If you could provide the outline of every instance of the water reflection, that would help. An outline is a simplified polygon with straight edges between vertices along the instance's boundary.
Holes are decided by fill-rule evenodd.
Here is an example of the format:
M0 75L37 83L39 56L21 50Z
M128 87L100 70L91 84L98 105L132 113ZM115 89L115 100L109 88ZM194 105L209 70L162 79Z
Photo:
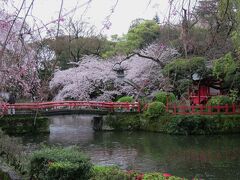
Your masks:
M52 118L52 120L50 128L51 132L49 136L35 137L25 138L25 141L40 143L41 141L45 141L51 144L60 144L64 146L77 145L90 156L92 161L97 164L106 165L118 165L122 168L127 169L133 169L141 171L156 171L167 172L182 177L192 178L196 176L205 179L240 179L240 140L239 142L240 135L208 136L174 136L155 133L137 132L93 132L91 125L91 120L93 116L61 116Z
M57 144L55 143L66 145L80 144L84 144L88 142L93 140L93 135L94 131L92 130L91 121L93 117L94 116L87 116L89 115L84 116L80 116L74 115L76 116L61 116L51 117L50 133L49 140L50 143Z

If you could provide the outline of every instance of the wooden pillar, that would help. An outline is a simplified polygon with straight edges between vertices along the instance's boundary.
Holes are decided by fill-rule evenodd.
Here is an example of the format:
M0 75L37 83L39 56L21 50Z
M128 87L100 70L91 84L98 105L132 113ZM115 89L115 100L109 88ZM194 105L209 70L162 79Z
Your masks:
M95 118L94 116L92 122L93 126L93 130L97 131L101 131L102 130L103 122L103 117L99 116L95 116Z

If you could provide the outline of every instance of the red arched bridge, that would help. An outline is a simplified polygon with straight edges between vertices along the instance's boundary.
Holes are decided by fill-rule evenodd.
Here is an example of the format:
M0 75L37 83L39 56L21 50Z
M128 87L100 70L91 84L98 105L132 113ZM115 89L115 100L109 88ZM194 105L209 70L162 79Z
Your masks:
M98 114L106 114L110 112L140 112L141 108L140 107L140 103L138 102L131 103L125 102L97 102L89 101L91 102L85 101L56 101L52 102L43 102L21 103L14 103L16 104L2 103L0 105L0 114L4 115L5 114L11 114L9 113L16 114L29 114L39 112L45 114L51 115L60 114L72 114L77 113Z
M130 113L137 112L137 113L141 112L141 107L139 102L130 103L126 102L106 102L84 101L55 101L53 102L43 102L21 103L10 104L8 103L0 103L0 115L9 114L32 114L37 112L41 113L45 115L70 114L97 114L120 113ZM211 115L224 114L228 115L233 114L240 114L240 106L235 104L229 105L208 106L204 105L181 106L173 104L174 105L166 105L166 112L173 115ZM148 105L146 104L143 109L147 109Z

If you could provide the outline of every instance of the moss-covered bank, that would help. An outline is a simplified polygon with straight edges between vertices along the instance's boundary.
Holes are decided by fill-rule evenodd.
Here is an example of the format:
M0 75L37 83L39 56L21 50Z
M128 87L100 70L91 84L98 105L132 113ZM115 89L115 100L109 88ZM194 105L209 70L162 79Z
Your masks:
M149 131L166 133L171 134L183 134L187 135L192 134L214 134L235 133L240 133L240 115L216 115L212 116L206 115L177 115L179 116L166 115L155 118L146 116L147 115L143 115L137 114L139 115L108 115L105 119L104 123L115 130L142 130Z
M0 128L5 132L8 134L16 134L35 133L48 133L50 132L49 127L49 122L48 118L39 116L36 117L32 115L6 115L0 118Z

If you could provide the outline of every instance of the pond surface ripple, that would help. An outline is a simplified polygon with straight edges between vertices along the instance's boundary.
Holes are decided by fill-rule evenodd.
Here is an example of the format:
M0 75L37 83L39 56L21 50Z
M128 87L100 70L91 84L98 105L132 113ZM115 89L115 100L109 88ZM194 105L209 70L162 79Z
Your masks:
M124 169L131 169L144 172L155 171L166 172L174 175L191 179L194 177L198 177L204 179L222 179L227 180L236 179L240 179L240 135L225 135L203 136L177 136L146 132L93 132L91 125L92 116L59 116L51 118L50 135L30 136L22 137L25 144L38 144L44 142L51 144L66 146L77 145L90 157L93 163L101 165L117 165Z

